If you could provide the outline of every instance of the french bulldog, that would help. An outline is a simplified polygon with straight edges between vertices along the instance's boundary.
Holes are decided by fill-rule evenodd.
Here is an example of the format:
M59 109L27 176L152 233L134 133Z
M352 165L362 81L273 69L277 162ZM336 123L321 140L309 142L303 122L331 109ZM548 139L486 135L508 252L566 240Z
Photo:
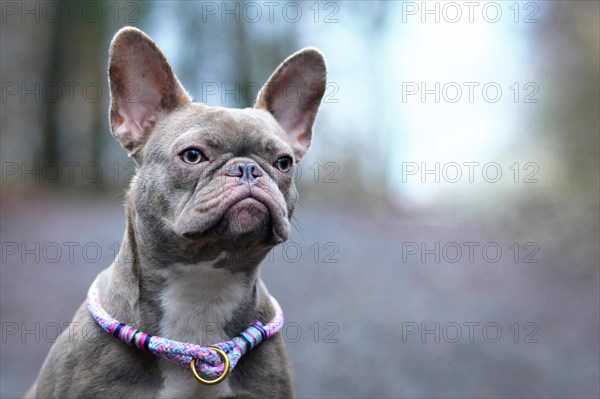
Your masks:
M291 219L297 199L293 170L310 146L314 121L326 87L326 68L324 58L317 49L306 48L292 55L277 68L260 91L253 108L233 109L194 103L175 75L163 53L146 34L136 28L126 27L117 32L109 47L109 81L111 97L110 124L112 134L136 162L137 170L126 196L126 228L119 254L114 263L98 275L99 298L104 309L116 319L147 333L182 342L209 345L233 337L257 320L267 323L276 312L259 274L259 265L271 249L289 237ZM102 329L91 316L84 302L74 316L72 328L64 333L52 347L28 396L39 398L213 398L220 397L293 398L292 374L281 334L276 334L247 353L224 381L216 385L201 385L194 379L190 370L122 342Z

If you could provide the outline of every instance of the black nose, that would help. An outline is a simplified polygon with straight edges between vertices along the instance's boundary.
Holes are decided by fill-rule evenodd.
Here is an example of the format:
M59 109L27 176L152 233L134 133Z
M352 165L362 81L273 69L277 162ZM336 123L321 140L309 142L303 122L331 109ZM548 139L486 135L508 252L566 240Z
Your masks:
M252 162L238 162L229 167L227 174L233 177L239 177L239 181L246 183L251 184L255 183L258 177L262 176L263 172L256 163Z

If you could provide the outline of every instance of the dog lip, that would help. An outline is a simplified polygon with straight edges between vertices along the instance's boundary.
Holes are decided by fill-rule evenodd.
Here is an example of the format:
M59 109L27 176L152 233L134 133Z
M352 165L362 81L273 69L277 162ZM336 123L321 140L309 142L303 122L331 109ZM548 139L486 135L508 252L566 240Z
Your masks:
M221 216L208 225L204 226L200 231L190 231L182 233L182 236L187 239L193 241L197 241L203 238L211 237L210 236L211 229L219 225L229 210L242 201L249 199L252 199L260 203L265 206L271 215L272 223L277 223L276 219L283 217L276 206L274 201L269 201L268 194L261 190L254 187L252 189L239 193L232 198L223 209ZM286 241L277 236L277 242L282 241L280 242Z
M232 202L231 206L228 207L228 211L230 209L237 204L243 201L250 199L257 201L269 208L267 203L256 195L250 190L246 195L239 198Z
M260 198L260 194L258 196L250 190L249 192L242 196L236 197L228 205L224 210L222 214L217 223L220 223L222 219L226 217L227 213L234 207L242 202L250 200L255 201L259 203L264 206L273 219L274 215L274 210L267 200Z
M264 202L259 199L258 199L253 196L248 196L243 198L242 198L237 201L233 202L229 208L226 210L228 210L241 203L242 202L250 200L255 201L261 204L266 207L268 206L264 203Z
M233 198L227 205L224 209L223 216L228 211L234 206L242 201L249 199L252 199L266 206L271 213L273 210L268 199L265 198L266 194L262 194L262 190L252 189L249 190L234 196Z
M247 198L251 198L259 202L265 206L270 214L271 220L273 238L273 244L278 244L286 241L288 237L282 237L281 227L286 223L287 215L287 209L285 208L280 209L277 205L277 202L266 191L258 189L250 189L246 196L240 198L236 201L232 201L232 206ZM227 211L231 208L230 206Z

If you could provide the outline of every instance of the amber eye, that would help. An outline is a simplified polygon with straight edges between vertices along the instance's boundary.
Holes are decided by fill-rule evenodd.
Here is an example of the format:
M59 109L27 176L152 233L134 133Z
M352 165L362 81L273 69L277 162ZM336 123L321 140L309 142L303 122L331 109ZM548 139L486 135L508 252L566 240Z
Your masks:
M290 156L283 156L278 159L275 164L276 167L283 172L287 172L291 169L293 162Z
M197 164L201 162L206 160L206 158L200 150L193 148L183 151L180 155L181 159L186 163L191 164Z

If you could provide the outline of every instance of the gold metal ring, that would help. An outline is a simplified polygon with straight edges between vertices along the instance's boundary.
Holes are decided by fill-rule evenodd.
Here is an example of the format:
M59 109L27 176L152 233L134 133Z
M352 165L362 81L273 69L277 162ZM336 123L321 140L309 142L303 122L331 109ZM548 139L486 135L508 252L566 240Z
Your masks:
M230 369L230 361L228 355L224 351L217 347L211 346L209 347L217 352L222 359L224 363L224 370L222 374L215 379L209 380L202 378L198 373L195 366L197 360L194 358L191 360L190 365L194 378L199 382L206 385L213 385L217 384L221 382L226 378L229 373Z

